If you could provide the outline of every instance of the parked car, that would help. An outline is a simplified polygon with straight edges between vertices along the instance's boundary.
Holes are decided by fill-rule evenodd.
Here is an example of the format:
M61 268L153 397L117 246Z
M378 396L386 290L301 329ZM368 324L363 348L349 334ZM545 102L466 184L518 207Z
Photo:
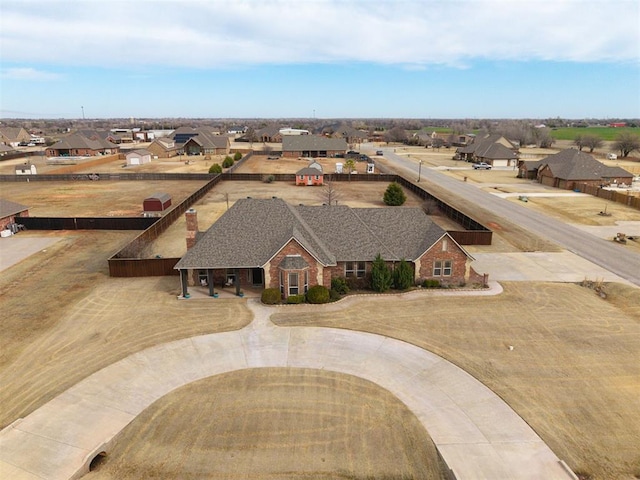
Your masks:
M376 151L376 155L379 156L383 156L384 154L385 153L381 150L377 150L379 151Z
M489 170L493 167L491 165L485 162L479 162L473 164L473 169L484 169Z

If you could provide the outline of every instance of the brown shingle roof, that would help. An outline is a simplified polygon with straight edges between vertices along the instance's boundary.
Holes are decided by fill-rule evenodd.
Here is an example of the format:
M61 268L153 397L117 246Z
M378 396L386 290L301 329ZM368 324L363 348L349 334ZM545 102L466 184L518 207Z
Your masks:
M563 180L597 180L616 177L628 177L631 179L634 175L619 167L610 167L605 165L598 161L590 155L573 148L571 148L545 158L538 162L537 169L539 170L545 166L548 166L554 178L559 178Z
M348 146L345 140L341 138L329 138L313 135L284 135L282 143L284 151L346 151Z
M28 210L28 207L21 204L4 199L0 199L0 218L5 218Z

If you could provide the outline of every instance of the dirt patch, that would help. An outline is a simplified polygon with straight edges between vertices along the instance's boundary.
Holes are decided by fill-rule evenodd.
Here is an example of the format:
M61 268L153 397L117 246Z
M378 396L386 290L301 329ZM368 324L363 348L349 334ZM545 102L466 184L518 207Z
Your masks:
M133 421L118 438L113 452L108 455L97 470L86 477L93 480L154 478L173 479L196 478L234 479L241 478L264 479L406 478L443 479L434 445L418 420L401 402L388 392L365 380L332 372L303 369L260 369L241 371L209 378L186 386L160 399Z

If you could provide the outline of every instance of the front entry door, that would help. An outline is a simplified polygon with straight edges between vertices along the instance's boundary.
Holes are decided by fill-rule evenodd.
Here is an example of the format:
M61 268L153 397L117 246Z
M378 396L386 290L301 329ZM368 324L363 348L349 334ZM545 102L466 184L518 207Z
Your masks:
M263 276L263 270L260 268L254 268L251 270L252 278L252 284L255 286L262 286L264 281Z

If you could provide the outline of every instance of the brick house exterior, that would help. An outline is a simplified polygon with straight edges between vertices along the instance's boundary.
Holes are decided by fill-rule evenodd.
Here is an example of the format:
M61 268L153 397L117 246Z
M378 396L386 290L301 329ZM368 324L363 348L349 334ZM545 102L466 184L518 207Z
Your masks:
M0 199L0 230L5 230L7 226L11 224L16 223L16 217L28 217L29 215L28 207L15 202L3 199Z
M316 157L325 158L332 158L339 154L344 155L348 148L347 142L341 138L330 138L314 135L283 135L282 142L283 157L291 157L296 158L301 157L312 158Z
M91 139L79 134L72 134L47 148L45 152L46 156L50 157L73 156L90 156L115 154L119 153L120 147L104 139Z
M240 199L205 232L198 232L195 211L187 211L187 252L174 267L180 272L183 297L187 297L189 286L206 284L212 296L215 286L234 286L238 295L242 288L257 287L279 289L283 297L305 293L310 286L322 285L330 289L332 278L344 277L352 288L365 288L369 285L373 261L379 254L392 269L404 258L413 268L415 285L429 279L435 279L446 285L458 285L479 279L470 266L471 256L443 229L431 221L420 208L399 207L383 208L352 208L345 206L292 206L280 199Z
M631 185L633 178L633 174L619 167L606 166L587 153L571 148L549 156L536 162L521 162L519 166L519 177L524 178L534 178L541 184L552 187L571 190L582 184L593 185L597 186L615 184L624 184Z

